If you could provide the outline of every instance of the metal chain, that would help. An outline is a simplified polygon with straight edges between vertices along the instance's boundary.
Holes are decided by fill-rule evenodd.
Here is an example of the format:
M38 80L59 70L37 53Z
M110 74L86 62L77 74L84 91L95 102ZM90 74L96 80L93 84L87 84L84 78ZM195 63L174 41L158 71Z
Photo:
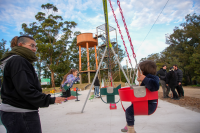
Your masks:
M133 68L129 55L127 48L125 44L125 43L122 33L120 29L120 27L118 23L118 21L114 12L113 5L112 7L111 0L109 0L110 6L112 10L114 18L115 18L115 21L119 30L119 32L121 36L121 38L123 42L123 44L125 48L125 50L127 54L128 60L129 58L129 63L130 63L132 68ZM134 58L136 57L135 55Z
M117 1L117 5L118 3L119 8L122 18L124 24L124 28L125 27L128 38L129 42L130 42L130 46L132 50L133 54L133 57L136 58L136 54L135 54L133 45L131 39L131 37L130 37L128 29L126 24L125 19L123 15L123 12L120 5L120 1L118 0Z

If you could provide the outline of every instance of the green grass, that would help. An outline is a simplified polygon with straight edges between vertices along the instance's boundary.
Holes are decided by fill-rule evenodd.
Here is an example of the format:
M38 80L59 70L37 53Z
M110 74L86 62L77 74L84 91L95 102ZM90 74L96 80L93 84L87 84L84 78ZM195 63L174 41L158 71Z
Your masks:
M192 87L200 87L200 84L196 84L198 85L192 85Z

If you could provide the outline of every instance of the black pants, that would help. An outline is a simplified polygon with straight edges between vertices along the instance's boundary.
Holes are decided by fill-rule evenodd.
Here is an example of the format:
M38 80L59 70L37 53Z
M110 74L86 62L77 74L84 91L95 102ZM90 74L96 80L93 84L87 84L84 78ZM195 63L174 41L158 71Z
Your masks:
M179 85L175 87L177 90L179 97L184 96L184 92L182 86L183 85Z
M125 113L126 117L127 125L130 126L134 125L134 111L133 104L130 104L132 105L127 108ZM148 101L148 115L149 115L153 113L155 112L153 111L155 111L157 107L157 103L151 103L151 101Z
M173 98L178 98L178 95L175 90L175 86L170 86L171 90L173 94Z
M38 112L39 111L29 112L8 112L0 111L1 118L2 122L5 127L7 131L7 133L42 133L40 119Z
M71 96L71 92L70 87L66 92L66 97L70 97Z

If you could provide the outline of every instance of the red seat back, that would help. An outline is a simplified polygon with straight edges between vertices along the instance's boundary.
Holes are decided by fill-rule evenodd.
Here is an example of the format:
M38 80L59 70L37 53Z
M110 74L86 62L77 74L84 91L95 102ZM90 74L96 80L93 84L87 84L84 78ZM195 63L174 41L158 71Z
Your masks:
M134 103L133 104L134 111L134 115L148 115L148 100L157 100L158 98L158 91L150 92L152 91L149 91L146 87L146 96L142 97L139 98L135 97L134 92L134 90L129 87L125 87L123 88L122 88L118 90L121 101L130 102Z

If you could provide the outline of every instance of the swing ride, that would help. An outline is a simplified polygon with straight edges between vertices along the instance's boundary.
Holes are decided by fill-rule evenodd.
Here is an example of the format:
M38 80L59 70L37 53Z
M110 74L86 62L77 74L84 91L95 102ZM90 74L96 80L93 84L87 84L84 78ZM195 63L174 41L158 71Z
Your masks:
M110 65L108 61L108 65L109 77L111 80L111 87L103 88L100 89L100 94L102 95L106 95L107 97L107 102L106 102L101 98L104 103L110 103L110 109L113 104L117 103L114 97L115 95L119 95L121 102L122 108L125 110L123 106L122 101L127 102L131 102L133 105L134 111L134 115L148 115L148 101L151 100L157 100L157 104L158 102L158 91L152 92L148 90L145 86L134 86L130 84L130 82L119 61L116 54L110 41L109 30L108 19L107 4L107 0L101 0L103 1L103 5L105 21L105 27L106 37L104 41L105 41L106 47L105 49L97 70L96 71L95 76L93 81L81 112L82 112L82 114L84 109L94 82L102 64L103 58L105 57L106 51L109 59L110 59L110 55L112 51L126 79L129 86L130 87L125 87L121 88L121 85L115 88L112 79L112 75ZM135 70L139 70L141 74L142 73L138 64L137 63L136 56L129 32L126 24L122 9L121 10L120 2L121 1L117 0L117 4L119 8L122 19L128 38L132 52L133 57L136 63L136 67ZM108 0L116 22L123 44L132 69L133 69L133 65L132 65L126 45L119 25L112 5L111 0ZM136 72L134 72L133 78L134 77Z

